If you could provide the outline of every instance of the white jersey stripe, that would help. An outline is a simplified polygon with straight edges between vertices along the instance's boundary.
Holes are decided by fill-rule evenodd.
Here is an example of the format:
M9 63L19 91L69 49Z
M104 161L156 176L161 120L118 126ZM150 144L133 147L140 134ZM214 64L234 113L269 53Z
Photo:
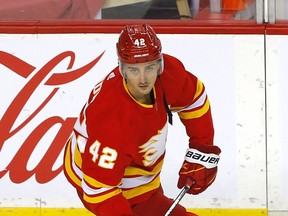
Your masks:
M142 176L130 178L123 178L122 181L122 186L121 184L120 188L126 189L138 187L142 185L144 185L150 183L158 174L157 172L157 174L149 176Z
M207 93L206 92L202 92L204 93L199 97L197 101L196 101L192 104L191 105L184 108L180 110L177 110L177 112L179 112L189 110L195 109L195 108L203 106L205 102L207 97Z

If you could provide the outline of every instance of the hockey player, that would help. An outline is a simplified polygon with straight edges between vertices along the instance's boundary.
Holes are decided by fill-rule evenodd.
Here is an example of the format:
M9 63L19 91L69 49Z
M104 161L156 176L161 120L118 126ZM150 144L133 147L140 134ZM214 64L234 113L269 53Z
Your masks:
M193 194L199 194L212 184L216 176L220 150L217 146L213 145L214 132L209 101L207 97L203 83L195 76L186 70L181 62L174 57L162 53L161 43L151 26L144 24L127 26L120 33L117 49L119 64L115 69L106 76L104 80L97 84L91 93L88 101L83 108L77 121L72 135L66 145L64 160L64 172L68 180L76 189L81 200L86 208L98 216L164 216L173 201L165 196L160 181L160 174L165 154L165 145L167 136L168 120L171 120L171 111L177 112L186 129L189 139L189 144L183 165L179 172L178 188L182 188L190 177L194 183L188 193ZM170 216L194 216L195 214L186 212L185 208L178 203Z

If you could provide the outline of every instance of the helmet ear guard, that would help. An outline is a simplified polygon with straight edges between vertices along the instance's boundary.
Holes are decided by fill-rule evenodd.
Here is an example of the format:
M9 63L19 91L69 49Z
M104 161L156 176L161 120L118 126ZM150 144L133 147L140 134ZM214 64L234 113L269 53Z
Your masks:
M158 64L160 64L160 68L158 72L158 76L162 74L164 70L164 59L162 55L160 59L159 58L160 63Z
M159 76L163 71L163 62L162 49L161 42L152 28L152 27L146 24L140 25L128 25L122 30L120 34L119 39L116 45L119 65L119 68L122 75L123 66L122 63L135 64L139 63L143 63L157 60L161 60L160 65L160 70L158 74Z

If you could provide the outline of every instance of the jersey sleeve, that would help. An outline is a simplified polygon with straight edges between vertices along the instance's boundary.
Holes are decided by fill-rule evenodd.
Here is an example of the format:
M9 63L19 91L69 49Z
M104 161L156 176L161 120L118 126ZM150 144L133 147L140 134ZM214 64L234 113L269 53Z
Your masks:
M118 215L137 216L132 212L129 201L123 196L120 188L118 187L121 183L120 176L122 172L121 171L125 166L120 156L119 160L120 163L113 161L114 158L113 153L109 154L110 150L103 150L107 147L100 147L98 143L90 145L90 138L84 137L79 131L82 129L76 125L78 131L74 130L73 134L68 142L66 147L65 174L73 185L75 186L77 190L82 192L79 195L86 208L88 209L96 215L110 216L111 215ZM106 159L99 159L105 155ZM103 161L97 163L98 159ZM100 152L106 152L103 154Z
M83 196L81 197L88 209L97 215L134 215L132 211L128 200L123 196L121 188L119 187L122 183L122 178L126 168L131 162L131 158L124 148L120 148L120 143L125 142L122 138L121 133L123 133L117 116L117 112L110 112L113 106L108 99L102 100L105 95L100 94L102 86L100 82L93 90L87 103L83 109L74 128L74 134L71 140L71 150L74 164L71 167L78 176L80 189L83 190Z
M211 112L210 102L206 92L204 84L194 75L186 70L181 62L173 57L169 56L165 63L167 65L167 71L169 74L163 79L166 85L165 84L164 90L167 97L168 104L170 104L170 108L173 112L177 112L180 118L186 129L186 132L189 137L189 146L192 147L196 145L213 145L214 131L213 122ZM163 74L164 76L166 71L165 70Z
M178 109L178 114L182 122L185 126L187 134L189 137L189 145L191 148L195 147L200 144L209 145L213 145L214 131L213 122L211 112L210 102L206 92L204 84L199 80L197 78L196 90L193 99L189 105L179 110ZM185 86L183 94L188 91Z

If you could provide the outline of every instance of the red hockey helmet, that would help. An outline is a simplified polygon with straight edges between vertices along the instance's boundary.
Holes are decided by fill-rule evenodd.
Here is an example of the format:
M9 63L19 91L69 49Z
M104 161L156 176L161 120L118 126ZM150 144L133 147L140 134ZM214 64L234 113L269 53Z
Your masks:
M119 58L119 62L132 64L137 63L143 63L160 59L162 59L162 51L161 53L162 48L161 43L151 26L145 24L140 25L128 25L124 28L120 34L118 43L116 44L118 57Z

